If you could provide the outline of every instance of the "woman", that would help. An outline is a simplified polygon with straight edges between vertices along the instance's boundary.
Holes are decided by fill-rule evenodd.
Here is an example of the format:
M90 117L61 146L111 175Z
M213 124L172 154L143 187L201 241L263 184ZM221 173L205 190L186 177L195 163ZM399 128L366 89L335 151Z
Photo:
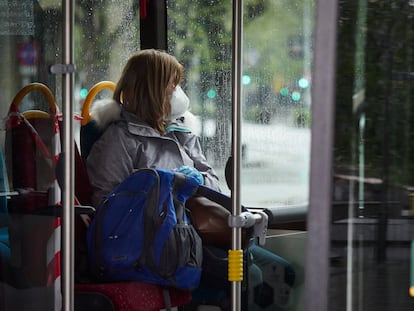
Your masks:
M188 99L179 87L183 72L183 67L174 57L162 51L150 49L139 51L130 57L115 88L112 100L97 101L92 108L91 114L103 134L93 145L87 159L87 168L93 189L93 204L97 207L103 198L111 191L124 179L137 169L146 168L155 168L172 169L196 177L199 182L215 189L219 189L219 182L216 174L203 155L198 138L183 126L184 115L188 108Z

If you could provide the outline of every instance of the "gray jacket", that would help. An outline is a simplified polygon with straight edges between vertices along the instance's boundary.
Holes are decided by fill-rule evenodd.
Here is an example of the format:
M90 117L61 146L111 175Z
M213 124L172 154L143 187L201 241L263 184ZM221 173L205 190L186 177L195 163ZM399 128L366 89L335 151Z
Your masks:
M87 159L87 169L93 189L93 203L96 208L103 198L123 180L137 169L146 168L153 168L176 169L184 165L196 168L204 177L205 184L219 191L219 184L217 175L207 161L202 152L198 137L189 132L173 131L162 135L145 123L139 122L133 114L121 109L112 119L106 120L100 125L104 131L102 135L93 145Z

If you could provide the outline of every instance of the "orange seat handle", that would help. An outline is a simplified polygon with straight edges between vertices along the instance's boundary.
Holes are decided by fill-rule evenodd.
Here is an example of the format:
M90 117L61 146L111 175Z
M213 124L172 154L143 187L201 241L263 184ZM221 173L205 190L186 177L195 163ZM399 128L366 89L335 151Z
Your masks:
M82 118L81 123L82 126L86 125L91 119L90 110L93 101L97 94L104 89L109 89L113 91L115 90L115 83L111 81L102 81L97 83L91 88L86 97L83 105L81 114Z
M28 84L24 87L17 93L12 102L10 108L10 112L18 112L19 110L19 106L23 98L29 93L35 90L38 90L42 92L49 105L50 111L52 114L56 115L57 111L57 105L54 97L50 89L44 84L36 82Z

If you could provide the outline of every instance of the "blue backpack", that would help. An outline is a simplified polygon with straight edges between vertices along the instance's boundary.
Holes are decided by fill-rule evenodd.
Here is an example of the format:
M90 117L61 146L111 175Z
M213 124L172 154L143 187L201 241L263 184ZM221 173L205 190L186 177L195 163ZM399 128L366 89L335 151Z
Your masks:
M130 175L109 194L99 207L88 230L87 237L90 266L92 272L100 281L140 281L183 289L192 289L198 286L201 275L202 253L202 241L187 217L185 210L185 201L197 191L198 183L194 178L171 171L159 169L141 169Z

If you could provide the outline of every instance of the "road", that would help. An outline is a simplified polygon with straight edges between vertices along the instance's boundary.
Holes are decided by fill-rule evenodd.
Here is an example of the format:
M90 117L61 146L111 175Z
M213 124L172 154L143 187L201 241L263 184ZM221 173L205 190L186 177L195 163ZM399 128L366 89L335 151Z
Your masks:
M310 128L299 128L287 125L279 124L248 124L244 123L242 130L242 141L246 147L246 151L241 174L241 187L242 191L241 198L242 204L246 206L271 207L281 205L302 204L308 201L310 150Z

